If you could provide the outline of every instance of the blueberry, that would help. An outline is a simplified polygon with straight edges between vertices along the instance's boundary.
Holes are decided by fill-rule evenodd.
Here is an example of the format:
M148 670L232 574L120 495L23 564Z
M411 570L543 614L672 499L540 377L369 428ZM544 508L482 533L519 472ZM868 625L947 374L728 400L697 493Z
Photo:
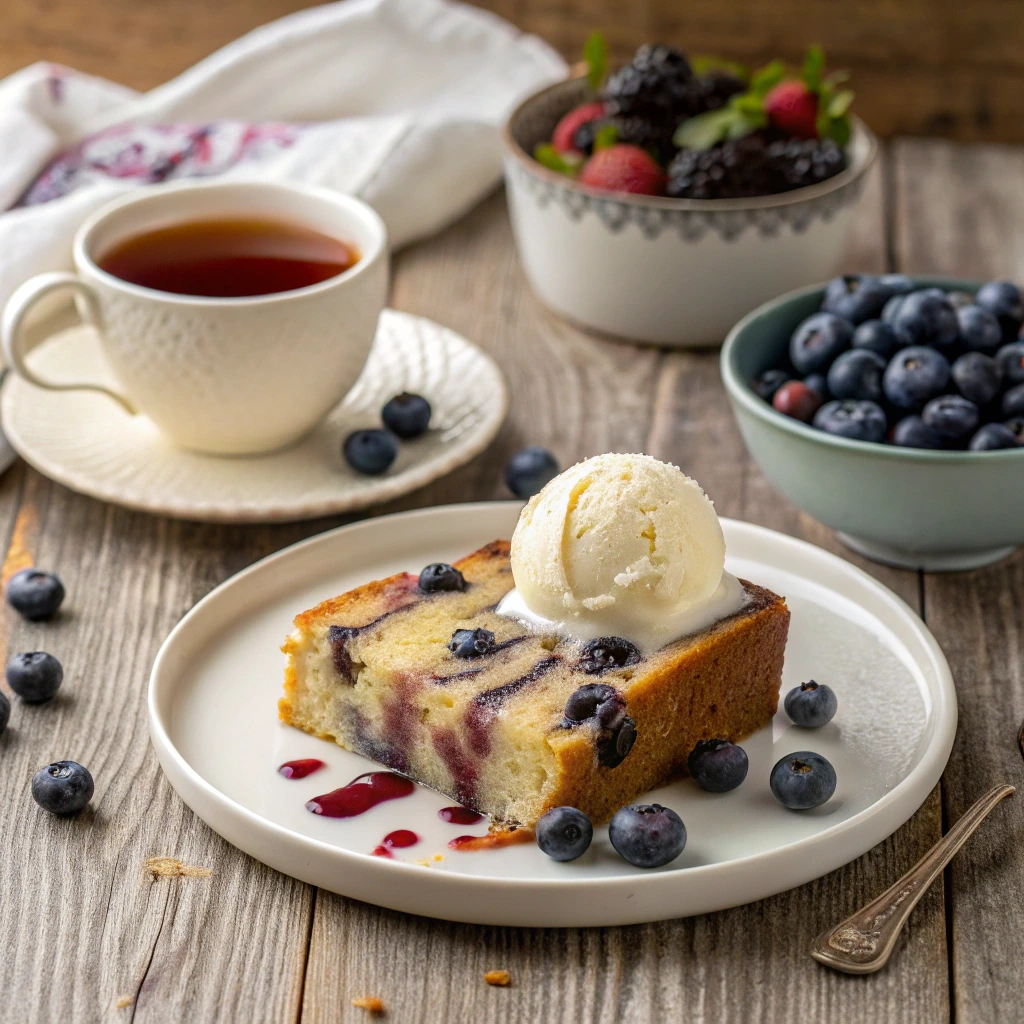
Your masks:
M792 378L786 371L778 369L768 369L752 381L752 389L764 400L770 402L780 387Z
M910 346L926 345L941 348L952 345L956 341L959 329L955 309L940 289L925 289L910 293L903 301L893 321L893 328L901 345Z
M819 397L823 403L831 397L828 391L827 380L825 375L821 373L814 373L805 377L802 383Z
M1017 340L1024 318L1024 302L1019 288L1009 281L995 281L983 285L979 290L976 297L977 304L992 313L997 319L1001 328L1003 342L1010 343Z
M995 357L1003 372L1005 382L1009 386L1024 382L1024 342L1017 342L1000 347Z
M10 718L10 702L4 693L0 693L0 736L4 733Z
M828 760L818 754L807 751L799 751L787 755L778 761L771 771L770 786L772 793L785 807L795 810L807 810L824 804L835 792L837 781L835 770Z
M878 442L883 440L886 432L887 423L885 414L879 405L870 401L843 400L845 401L832 401L823 406L814 417L813 426L835 435L857 440Z
M884 306L894 293L882 284L877 275L844 275L831 280L826 287L821 309L834 314L855 325L879 316Z
M589 848L593 835L593 827L588 815L573 807L563 806L550 809L539 818L535 827L535 836L537 844L542 851L554 860L564 862L577 859Z
M34 621L49 619L57 612L65 596L65 589L59 577L51 573L34 569L25 569L16 573L8 582L6 593L8 603L27 619Z
M611 769L618 767L625 759L631 751L637 738L637 728L633 719L627 715L622 720L616 728L609 730L607 734L599 737L596 748L599 762L602 766Z
M505 481L510 491L520 499L528 499L538 492L559 473L560 467L553 454L545 448L538 446L529 446L512 455L505 468Z
M447 645L448 649L457 657L466 659L480 657L492 652L495 646L495 634L491 631L481 628L473 629L459 629L454 631L452 638Z
M1014 436L1018 446L1024 446L1024 417L1013 417L1005 422L1004 425Z
M94 791L94 782L88 770L78 763L71 761L59 761L42 768L34 775L31 785L31 792L34 799L41 808L56 815L69 816L77 814L89 803Z
M890 324L894 322L901 308L906 294L897 294L890 298L886 303L879 318L885 323Z
M1002 334L998 319L986 309L973 304L960 307L956 312L960 339L968 349L991 354L1000 346Z
M1024 416L1024 383L1013 386L1003 394L1001 406L1003 415L1009 418Z
M355 431L347 436L343 444L343 453L346 460L353 469L365 475L381 475L391 466L398 454L399 446L397 438L387 431L379 429L366 429Z
M739 786L745 779L748 769L748 757L742 748L724 739L709 739L699 741L687 758L687 767L690 775L701 788L709 792L719 793L731 791Z
M801 375L824 372L838 354L850 347L854 327L847 321L829 312L822 312L805 319L795 330L790 341L790 358L794 366Z
M899 344L894 331L891 325L881 320L873 319L864 322L858 326L853 335L852 344L854 350L862 349L874 352L888 361L898 348Z
M785 697L784 706L786 713L795 724L807 728L818 728L828 723L835 716L838 706L837 697L832 689L826 685L817 683L812 679L792 689Z
M976 430L980 418L977 405L958 395L943 395L928 402L922 412L922 420L944 439L955 440L965 439Z
M968 292L960 290L953 290L946 293L948 300L958 312L962 308L975 305L975 299L974 295Z
M657 804L623 807L613 817L609 825L609 838L614 849L628 862L638 867L653 868L664 865L675 859L683 850L686 844L686 829L682 821L674 811Z
M952 380L962 395L977 406L985 406L998 395L1002 384L1002 371L999 365L993 358L978 351L968 351L953 362L951 370Z
M1012 448L1018 445L1017 438L1011 429L1001 423L988 423L979 428L970 441L968 447L970 451L982 451Z
M639 663L642 657L638 648L632 642L620 637L608 636L592 639L583 645L579 669L588 674L602 674L607 671Z
M903 418L895 425L892 435L892 443L897 446L927 449L941 449L943 445L942 438L916 414Z
M388 401L382 409L382 419L386 427L401 439L409 440L422 435L428 427L432 412L429 402L420 395L402 392Z
M446 563L431 563L424 568L419 575L418 584L420 590L425 593L464 591L467 586L464 576L458 569Z
M602 727L614 727L620 723L625 714L625 700L619 691L610 685L597 683L583 684L571 694L567 701L564 712L565 724L572 725L592 720Z
M883 375L883 391L887 400L895 407L909 411L918 411L932 398L942 393L948 385L950 376L950 365L945 357L932 349L921 346L912 346L897 353L890 362Z
M827 383L830 393L837 399L855 399L879 402L882 398L882 376L886 368L886 361L877 353L864 349L855 349L839 355L828 370Z
M49 700L57 693L63 678L63 669L61 663L51 654L43 652L16 653L8 662L5 675L10 688L28 703L41 703Z
M822 403L821 394L803 382L792 379L782 386L776 393L772 400L772 405L775 410L785 415L806 423L811 421L814 415Z
M880 285L891 297L902 296L908 294L914 290L914 284L911 278L904 274L898 273L883 274L878 280Z

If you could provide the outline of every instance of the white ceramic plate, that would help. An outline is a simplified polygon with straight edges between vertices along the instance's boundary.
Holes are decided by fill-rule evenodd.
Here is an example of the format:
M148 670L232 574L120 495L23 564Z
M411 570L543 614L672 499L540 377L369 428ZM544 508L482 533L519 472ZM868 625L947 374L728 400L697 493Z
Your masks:
M783 689L812 676L836 689L841 707L832 724L813 732L791 726L781 711L773 724L743 743L751 760L748 778L736 792L720 795L704 794L691 780L679 780L650 795L679 812L688 827L689 843L676 863L649 873L629 866L614 853L601 826L587 855L568 865L549 860L533 844L469 853L448 850L446 843L461 833L485 833L486 822L461 829L441 821L436 811L452 802L419 786L411 796L380 805L362 816L345 820L320 818L304 810L304 802L374 767L364 758L280 724L275 716L284 660L278 650L296 613L359 583L441 559L452 560L495 538L510 536L520 509L514 502L440 507L364 521L313 538L261 561L218 587L186 616L164 643L153 669L148 698L152 741L169 780L189 806L228 841L280 871L345 895L399 910L446 919L501 925L552 926L620 925L703 913L763 898L811 880L857 857L885 838L912 815L938 780L950 752L956 725L956 696L947 663L925 625L904 603L866 573L810 545L758 527L724 519L729 570L785 595L793 612ZM776 759L803 748L821 752L835 764L840 782L833 800L813 812L795 813L782 808L769 793L768 774ZM388 831L413 829L422 839L390 861L369 855ZM287 780L275 771L279 763L301 757L320 757L329 767L301 780Z
M487 355L455 332L421 317L385 309L366 368L349 394L306 438L286 450L262 456L222 457L189 452L171 445L145 416L133 416L105 395L84 391L46 391L10 374L2 393L2 421L11 444L38 471L64 485L98 499L153 513L203 521L260 522L303 519L356 510L390 500L429 483L469 461L489 444L503 424L508 405L507 390L499 369ZM342 438L354 428L380 426L380 409L389 398L403 390L424 394L434 407L430 430L423 437L402 444L395 465L382 477L360 476L344 463L340 450ZM54 335L31 353L28 362L43 376L56 380L113 381L93 329L79 326Z

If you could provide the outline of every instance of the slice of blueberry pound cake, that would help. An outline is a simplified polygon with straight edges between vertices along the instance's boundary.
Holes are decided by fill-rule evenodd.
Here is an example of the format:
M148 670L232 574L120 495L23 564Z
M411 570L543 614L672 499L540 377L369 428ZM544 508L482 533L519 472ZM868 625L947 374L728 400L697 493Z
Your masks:
M744 582L747 600L742 610L696 635L678 640L645 658L629 641L611 637L585 642L537 631L494 610L513 585L507 541L495 541L452 566L429 566L419 577L406 573L366 584L299 615L283 650L287 656L284 694L279 703L281 720L361 754L507 825L532 825L548 807L572 804L598 822L682 768L697 740L714 737L738 740L769 723L776 711L789 618L784 599L760 587Z

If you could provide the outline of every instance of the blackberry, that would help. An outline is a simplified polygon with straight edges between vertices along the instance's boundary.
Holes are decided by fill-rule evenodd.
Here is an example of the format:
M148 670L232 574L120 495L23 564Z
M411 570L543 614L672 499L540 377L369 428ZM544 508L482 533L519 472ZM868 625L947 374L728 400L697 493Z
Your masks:
M573 134L572 139L573 146L578 150L589 156L592 152L595 138L596 129L602 123L598 121L588 121L579 126Z
M701 80L695 76L684 54L677 49L663 45L643 45L637 51L631 63L627 64L609 78L605 87L604 96L610 115L628 117L638 116L664 128L674 130L683 119L702 112L705 108L704 91Z
M740 78L726 71L720 69L710 71L700 78L701 93L705 112L723 108L733 96L745 91L746 87Z
M818 140L793 139L774 141L768 147L767 153L773 176L774 192L781 192L822 182L841 172L846 166L846 159L842 149L832 139Z
M683 149L674 158L668 168L669 179L667 195L678 198L710 199L749 197L773 193L773 173L765 138L758 134L751 134L738 139L725 141L705 150Z
M649 151L662 162L667 162L676 151L672 138L675 128L673 124L659 125L643 117L635 116L614 118L606 122L616 128L618 142L633 145Z

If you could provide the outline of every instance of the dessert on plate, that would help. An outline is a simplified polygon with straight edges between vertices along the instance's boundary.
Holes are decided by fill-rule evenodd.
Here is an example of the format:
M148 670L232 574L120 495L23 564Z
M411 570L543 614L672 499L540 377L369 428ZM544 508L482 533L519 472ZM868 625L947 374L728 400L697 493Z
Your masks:
M701 738L741 739L769 723L777 708L789 614L783 597L724 572L725 542L714 508L697 484L674 467L643 455L603 455L580 463L554 479L525 506L510 543L498 539L452 565L440 564L364 584L298 615L284 649L287 659L281 720L369 757L507 825L532 825L550 807L572 805L599 822L685 766L687 756Z

